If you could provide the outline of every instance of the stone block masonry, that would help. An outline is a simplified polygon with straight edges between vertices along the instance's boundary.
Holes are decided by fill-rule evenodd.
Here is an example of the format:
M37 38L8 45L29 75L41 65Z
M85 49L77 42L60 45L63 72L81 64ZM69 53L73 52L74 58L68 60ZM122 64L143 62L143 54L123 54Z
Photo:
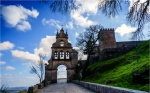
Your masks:
M71 82L74 82L72 83L78 84L84 87L89 89L98 93L147 93L149 92L135 90L124 88L116 87L105 85L93 83L80 81L75 80Z

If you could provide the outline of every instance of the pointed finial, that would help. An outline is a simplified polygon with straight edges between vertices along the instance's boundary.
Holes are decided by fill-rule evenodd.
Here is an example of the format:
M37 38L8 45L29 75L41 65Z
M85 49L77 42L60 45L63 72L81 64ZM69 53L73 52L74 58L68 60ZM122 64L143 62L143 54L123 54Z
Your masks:
M68 35L67 30L66 31L66 35Z
M57 31L56 36L58 36L58 28Z

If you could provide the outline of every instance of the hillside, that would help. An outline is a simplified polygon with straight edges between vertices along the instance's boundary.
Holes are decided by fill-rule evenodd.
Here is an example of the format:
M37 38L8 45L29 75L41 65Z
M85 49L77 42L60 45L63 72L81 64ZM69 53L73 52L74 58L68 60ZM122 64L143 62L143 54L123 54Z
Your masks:
M112 60L106 60L101 62L97 62L93 64L88 67L88 71L90 76L85 79L85 81L97 83L111 85L111 86L115 86L127 88L134 89L138 90L149 91L149 84L140 84L133 82L133 73L140 73L145 71L149 69L150 65L150 58L149 56L150 48L149 46L150 40L144 42L135 49L119 57L111 59ZM138 62L136 59L137 58L136 53L140 54L139 55L138 58ZM147 75L147 76L143 78L149 78L149 75Z

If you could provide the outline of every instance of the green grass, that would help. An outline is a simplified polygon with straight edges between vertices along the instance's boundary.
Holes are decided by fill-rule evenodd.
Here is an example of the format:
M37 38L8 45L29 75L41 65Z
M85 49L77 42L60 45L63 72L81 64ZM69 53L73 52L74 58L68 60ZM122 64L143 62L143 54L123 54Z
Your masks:
M97 62L89 66L88 69L89 73L96 73L98 74L94 74L89 77L86 78L85 81L97 83L103 84L110 83L107 85L116 86L127 88L134 89L138 90L149 91L149 84L144 85L138 84L133 83L132 80L132 74L135 72L141 72L149 68L150 66L150 58L149 51L150 53L149 44L150 40L148 41L146 41L139 46L138 47L138 48L131 51L119 57L111 59L112 60L101 61L103 62ZM139 59L137 63L135 56L137 56L136 55L136 50L139 55Z

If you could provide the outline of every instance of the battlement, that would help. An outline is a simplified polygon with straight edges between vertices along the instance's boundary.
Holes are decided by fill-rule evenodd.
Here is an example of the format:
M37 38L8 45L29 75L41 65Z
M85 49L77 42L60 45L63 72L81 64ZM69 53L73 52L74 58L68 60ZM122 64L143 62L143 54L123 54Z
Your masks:
M114 31L114 28L103 28L101 29L99 30L101 31Z
M109 48L116 48L116 42L115 37L114 28L102 28L104 29L100 29L98 36L99 37L99 41L100 47L99 45L100 49L101 50Z

